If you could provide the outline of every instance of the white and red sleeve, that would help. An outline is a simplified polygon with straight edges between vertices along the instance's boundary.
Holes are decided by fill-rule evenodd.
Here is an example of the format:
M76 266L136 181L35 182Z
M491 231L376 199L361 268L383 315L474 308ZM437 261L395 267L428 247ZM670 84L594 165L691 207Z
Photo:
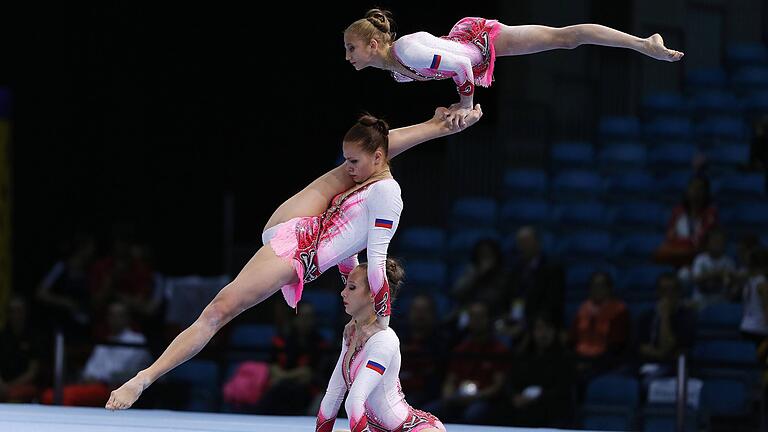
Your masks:
M331 432L335 423L338 412L347 390L343 375L343 360L347 350L347 342L343 339L341 352L329 382L324 396L321 402L316 421L316 432Z
M377 315L383 317L389 316L391 312L391 302L389 284L386 275L386 262L388 247L398 225L403 206L400 188L397 182L388 180L379 182L372 186L366 202L368 213L368 229L367 248L368 280L371 291L374 296L374 307Z
M355 254L339 262L338 267L342 280L342 284L346 285L347 278L349 274L359 263L358 255Z
M387 331L382 331L371 337L364 348L365 357L350 389L345 405L346 412L349 417L351 432L357 432L366 431L368 426L365 411L365 403L371 393L381 382L385 378L386 371L399 348L397 338L393 338Z

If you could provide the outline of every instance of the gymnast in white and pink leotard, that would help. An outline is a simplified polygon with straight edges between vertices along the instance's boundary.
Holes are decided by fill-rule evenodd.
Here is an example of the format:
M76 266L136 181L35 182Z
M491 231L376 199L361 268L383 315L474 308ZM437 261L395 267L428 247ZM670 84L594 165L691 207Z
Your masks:
M379 171L362 177L365 181L354 188L333 198L328 209L319 216L297 217L263 231L263 243L271 247L275 254L293 265L299 281L282 287L282 293L289 306L296 307L301 297L304 283L313 281L332 266L337 265L343 279L358 265L357 255L362 249L367 249L368 272L367 276L376 301L375 306L377 315L383 317L390 316L390 298L385 266L388 246L398 226L403 206L400 187L392 177L386 161L386 143L387 127L385 122L365 115L356 126L352 128L345 138L344 154L351 167L350 175L354 178L364 174L355 172L355 164L368 153L381 158Z
M411 407L406 401L399 382L401 359L398 337L391 328L381 326L377 323L372 294L366 279L366 264L355 268L348 276L342 296L346 312L353 317L355 331L346 335L342 343L341 352L319 409L316 424L316 432L331 432L344 396L348 393L345 405L352 432L368 431L373 432L445 432L445 427L435 416ZM395 295L402 279L403 271L398 262L390 258L386 263L387 276L390 282L392 294ZM372 326L378 330L370 336L362 328Z
M473 97L476 84L487 88L492 82L496 56L521 55L562 48L571 49L584 44L591 44L632 49L659 60L678 61L683 57L683 52L667 49L661 36L656 34L644 39L597 24L581 24L560 28L535 25L507 26L495 20L473 17L463 18L456 23L447 36L437 37L423 31L405 35L396 40L390 12L372 8L363 18L352 23L344 33L346 59L358 70L369 66L390 71L397 82L430 80L453 78L461 101L451 107L452 113L448 118L453 127L461 126L473 105Z

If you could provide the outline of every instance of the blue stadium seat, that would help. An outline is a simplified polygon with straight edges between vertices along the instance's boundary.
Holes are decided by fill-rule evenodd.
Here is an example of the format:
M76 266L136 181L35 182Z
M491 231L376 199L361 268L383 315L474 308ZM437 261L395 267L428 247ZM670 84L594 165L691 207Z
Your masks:
M711 117L701 121L696 125L695 130L696 136L700 139L716 139L739 140L744 139L747 135L748 128L743 120L739 118L725 117Z
M686 76L686 85L690 90L712 89L725 88L728 83L727 75L725 71L719 68L695 68L687 71Z
M606 257L610 252L612 238L610 233L606 231L595 230L579 231L562 235L557 249L564 259L572 259L588 257Z
M688 140L692 135L693 129L690 120L683 118L658 118L648 123L645 124L643 132L645 136L651 139L673 139Z
M329 291L324 291L320 289L314 289L304 290L301 301L298 307L301 308L303 304L308 303L314 305L316 319L320 325L329 326L335 325L337 320L341 315L342 302L339 293L343 286L339 277L338 284L339 290Z
M665 236L660 233L651 233L643 232L641 233L631 233L623 235L616 240L613 250L613 254L618 258L641 260L649 260L664 240Z
M632 170L613 174L607 179L608 190L609 194L614 197L623 200L628 196L643 196L652 194L655 183L653 176L649 172L640 170Z
M749 411L749 399L747 386L742 380L736 379L712 378L703 380L703 384L701 398L701 405L711 416L741 416L746 415Z
M477 242L484 239L492 239L498 241L500 240L500 235L495 229L464 229L462 230L455 230L450 236L448 246L449 252L453 255L453 259L460 258L455 255L463 255L468 256L471 251Z
M707 151L710 163L715 166L734 168L746 165L749 160L750 149L748 144L734 143L724 145L720 145L712 148Z
M759 91L757 92L753 92L746 97L744 101L745 110L752 115L757 115L768 114L768 91Z
M431 257L441 257L445 252L446 241L447 236L444 230L438 227L426 226L402 227L396 237L398 252L405 255L417 255Z
M539 226L548 224L553 218L552 210L548 201L543 199L516 199L504 203L501 209L500 216L500 220L503 231L513 230L522 225L530 225Z
M535 195L540 196L546 194L548 189L548 175L544 170L534 169L513 169L505 171L503 179L503 185L506 196L527 196Z
M270 324L238 324L232 330L230 336L230 345L236 348L250 348L267 349L271 347L273 337L277 334L274 325Z
M639 406L640 398L640 385L637 379L627 376L615 374L605 374L594 379L588 384L584 403L607 406L620 406L634 408Z
M765 183L766 181L765 174L759 173L735 173L718 178L713 185L714 192L721 197L727 197L728 199L741 198L760 198L765 196Z
M442 260L414 259L406 261L405 266L407 277L405 281L408 286L412 285L440 289L445 288L447 279L447 266Z
M560 169L585 168L591 167L594 163L595 154L594 149L591 143L583 142L560 142L553 145L550 150L550 156L553 167Z
M730 67L748 66L755 65L768 65L768 50L765 45L757 42L735 42L727 45L726 48L726 61Z
M744 201L734 204L728 208L724 208L722 212L722 218L724 223L728 223L734 226L734 228L753 230L759 232L765 232L768 228L768 203L761 201L753 202ZM763 245L768 244L764 242Z
M755 346L751 341L737 340L707 340L697 342L693 349L693 359L696 363L707 364L711 363L718 367L729 368L741 368L745 366L752 366L756 365L758 360L757 353Z
M208 360L192 359L182 364L169 372L166 376L169 383L181 384L185 386L183 393L187 398L186 404L183 408L190 411L214 411L217 407L220 391L220 383L218 366L214 361Z
M643 168L645 166L647 157L647 151L644 145L629 143L618 143L604 146L600 152L598 157L602 169L607 170L612 170L617 171L629 169Z
M698 93L693 97L692 104L696 114L700 116L705 115L721 114L740 115L743 109L740 100L733 93L722 90L711 90Z
M709 331L727 331L738 332L743 313L743 308L741 304L737 303L716 303L708 306L699 312L698 324L697 326L700 330Z
M636 117L630 116L603 116L600 120L598 130L601 140L630 139L638 138L640 134L640 121Z
M665 272L676 272L673 268L662 266L647 264L645 265L637 265L626 268L620 271L619 286L619 290L626 299L651 300L655 298L656 284L658 277Z
M665 223L667 218L668 208L656 202L644 202L640 201L636 202L629 201L625 203L617 205L613 210L613 222L617 228L626 230L632 228L661 229Z
M466 197L458 199L453 203L451 215L451 225L454 227L493 227L496 223L498 208L498 204L493 198L483 197Z
M686 190L688 184L693 176L692 172L685 170L678 171L673 171L665 173L657 178L655 186L655 190L664 194L677 196L681 196Z
M672 169L678 169L690 167L693 159L698 151L695 145L689 143L673 142L665 145L659 145L649 151L648 158L648 164L649 168L659 171L666 171Z
M657 92L646 95L643 99L642 106L647 119L664 116L670 116L687 115L691 109L690 104L680 93L662 92Z
M595 227L602 228L607 227L610 223L609 215L604 205L597 201L586 201L564 204L557 207L556 212L556 219L560 223L570 228L577 227Z
M739 91L749 93L768 89L768 67L747 67L741 68L734 73L732 77L732 85Z
M561 196L571 195L599 197L604 189L604 184L603 179L600 175L590 171L570 170L572 171L564 171L560 173L553 179L552 186L554 192Z

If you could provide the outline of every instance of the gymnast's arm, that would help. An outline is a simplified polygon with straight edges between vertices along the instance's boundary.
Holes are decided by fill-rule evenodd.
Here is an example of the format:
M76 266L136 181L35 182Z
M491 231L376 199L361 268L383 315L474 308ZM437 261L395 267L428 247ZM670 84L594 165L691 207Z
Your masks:
M343 360L347 351L347 341L343 339L341 352L328 385L324 396L321 402L316 421L316 432L328 432L332 431L338 412L347 390L343 375Z

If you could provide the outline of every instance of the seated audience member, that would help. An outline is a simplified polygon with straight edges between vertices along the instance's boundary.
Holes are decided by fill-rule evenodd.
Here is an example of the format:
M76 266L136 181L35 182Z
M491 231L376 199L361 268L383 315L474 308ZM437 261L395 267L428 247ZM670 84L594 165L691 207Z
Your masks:
M544 314L533 319L534 324L529 330L521 354L513 361L506 384L504 396L497 407L500 423L513 426L536 427L568 427L571 418L575 376L575 364L573 356L562 344L559 337L559 329L552 318Z
M571 331L571 338L575 353L583 360L582 367L601 369L615 363L623 352L626 345L629 333L629 315L628 310L624 302L612 295L613 283L610 275L604 272L595 272L590 279L589 288L589 297L579 306Z
M711 304L726 301L729 297L728 289L735 272L735 264L732 258L726 254L726 236L723 230L715 228L708 234L706 242L706 249L695 257L691 271L691 277L694 284L693 301L699 308L703 308Z
M316 322L316 310L312 304L305 301L297 309L297 314L292 320L287 332L284 336L277 336L273 339L272 358L269 370L269 386L255 411L259 413L273 415L313 415L317 408L310 405L326 384L328 376L327 370L331 367L328 351L330 344L322 335Z
M565 280L563 268L543 253L536 231L532 226L524 226L517 231L516 238L517 256L513 264L511 288L508 311L498 326L501 333L514 339L521 335L523 331L532 327L534 318L542 314L550 316L558 327L562 326L564 302L564 292Z
M468 337L453 350L448 369L448 373L443 385L442 397L440 401L425 406L425 410L448 422L481 424L488 422L492 411L492 405L502 393L509 351L495 336L492 329L488 306L481 302L476 302L469 305Z
M66 385L63 390L63 404L73 406L103 406L109 398L111 390L115 389L123 382L150 364L151 360L149 353L145 348L126 346L98 344L94 348L86 364L79 382L75 384ZM115 302L109 305L107 317L108 329L108 341L120 344L146 344L146 339L143 334L131 330L131 317L127 307L123 304ZM43 395L43 403L51 404L53 400L53 390L48 388Z
M696 312L682 302L682 287L677 277L672 273L664 273L657 279L657 294L658 298L655 309L648 312L639 318L637 328L637 343L639 358L641 362L665 362L673 360L677 354L691 347L694 341L696 324Z
M656 259L659 263L672 265L678 267L690 264L695 256L703 246L703 241L708 233L718 222L718 215L716 207L711 202L709 181L704 176L695 176L690 181L685 196L681 203L673 209L667 226L666 239L656 252Z
M444 363L447 349L447 340L438 325L434 301L429 295L418 295L411 302L407 317L409 325L400 332L402 363L400 371L400 380L404 393L408 395L409 402L415 406L421 406L440 397L441 387L445 367Z
M508 294L509 274L504 265L504 261L500 246L495 240L486 239L478 242L474 247L471 260L464 274L458 279L453 288L452 294L460 305L461 309L465 309L466 305L476 301L484 302L489 305L491 316L501 314L505 298Z

